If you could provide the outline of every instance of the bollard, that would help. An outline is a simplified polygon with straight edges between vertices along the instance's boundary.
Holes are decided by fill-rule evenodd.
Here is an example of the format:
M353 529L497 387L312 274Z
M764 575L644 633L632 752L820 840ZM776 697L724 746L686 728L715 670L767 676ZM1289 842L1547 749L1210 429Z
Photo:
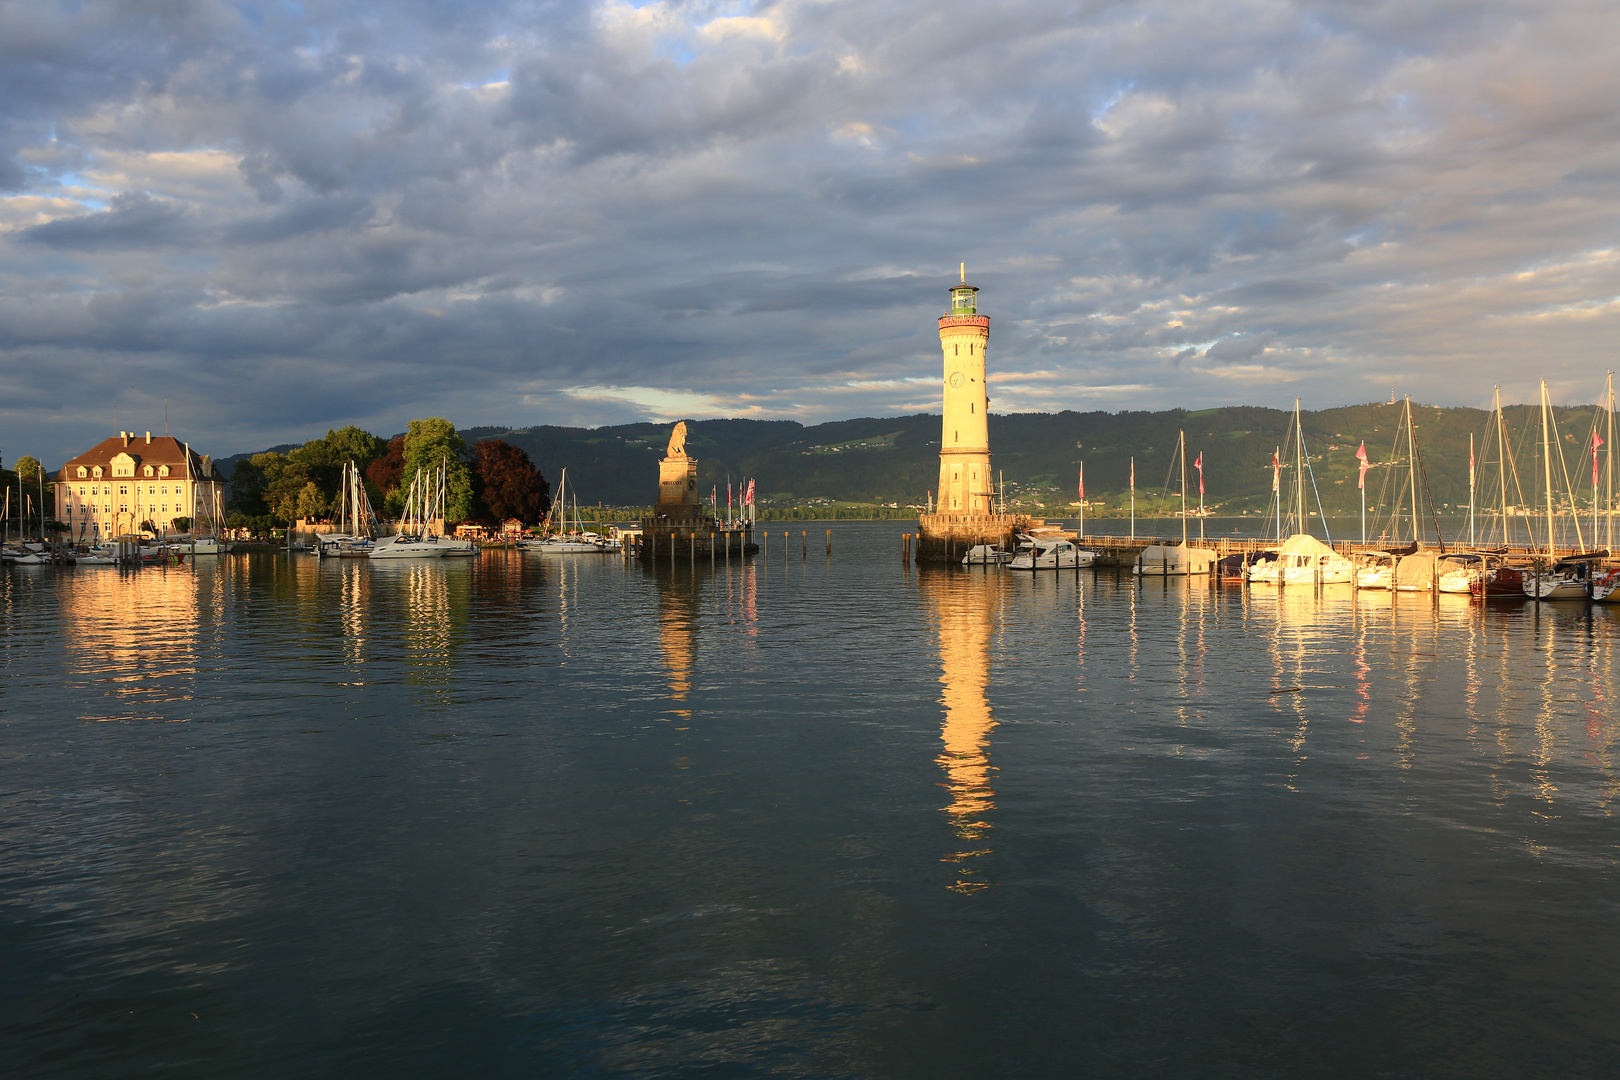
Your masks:
M696 530L695 526L690 537L690 562L695 566L695 550Z
M831 537L831 529L826 529L826 554L830 555L832 550Z
M768 542L769 532L766 530L761 533L761 551L762 557L768 564Z
M801 530L801 534L802 560L807 560L807 530Z

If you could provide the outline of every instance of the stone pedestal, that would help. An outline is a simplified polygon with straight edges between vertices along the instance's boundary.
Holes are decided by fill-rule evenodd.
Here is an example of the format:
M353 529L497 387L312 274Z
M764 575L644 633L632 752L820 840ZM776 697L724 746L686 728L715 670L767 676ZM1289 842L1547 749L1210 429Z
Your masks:
M667 457L660 461L660 473L658 505L659 512L673 514L671 508L678 507L697 507L700 503L696 482L697 459L683 456Z

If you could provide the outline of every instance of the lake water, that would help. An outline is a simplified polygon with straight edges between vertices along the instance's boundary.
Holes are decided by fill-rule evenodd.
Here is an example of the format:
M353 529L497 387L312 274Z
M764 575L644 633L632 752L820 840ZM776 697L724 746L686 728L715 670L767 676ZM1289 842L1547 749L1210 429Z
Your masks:
M1620 1072L1620 883L1615 708L1620 610L1602 605L1534 605L1312 589L1266 591L1088 573L1029 575L902 566L898 523L835 523L830 558L818 524L743 568L489 553L474 561L383 566L272 555L233 556L178 570L13 568L0 574L0 1056L9 1077L1611 1077Z

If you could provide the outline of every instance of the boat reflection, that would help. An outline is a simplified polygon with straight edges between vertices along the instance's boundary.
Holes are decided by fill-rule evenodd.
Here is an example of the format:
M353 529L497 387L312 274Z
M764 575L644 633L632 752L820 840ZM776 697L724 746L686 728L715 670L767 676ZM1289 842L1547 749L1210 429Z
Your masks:
M919 572L918 585L937 632L940 666L943 748L936 761L944 772L950 803L942 809L962 846L943 860L957 865L957 878L948 888L960 892L973 892L989 887L975 861L991 851L980 845L992 827L987 815L994 807L993 767L990 762L991 733L996 725L988 698L990 646L1001 611L1004 575L978 575L926 570Z

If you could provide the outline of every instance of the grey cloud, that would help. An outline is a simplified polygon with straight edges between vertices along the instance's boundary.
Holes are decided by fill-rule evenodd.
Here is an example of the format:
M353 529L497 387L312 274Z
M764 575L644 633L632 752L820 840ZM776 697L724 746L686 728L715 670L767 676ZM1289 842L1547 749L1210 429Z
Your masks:
M1616 329L1618 161L1620 12L1593 4L1089 3L1077 6L1010 0L985 20L910 0L837 6L789 0L748 9L713 5L343 3L241 7L199 0L162 6L52 3L0 10L0 187L48 200L85 187L128 192L100 211L19 205L0 231L0 384L59 361L91 374L157 365L195 389L221 452L283 441L351 417L389 431L430 410L473 423L624 419L633 406L561 393L573 385L653 386L816 420L919 399L891 384L936 370L933 320L963 258L993 320L992 369L1053 372L1020 392L1020 406L1144 407L1290 400L1305 377L1323 404L1383 397L1391 383L1441 402L1459 400L1458 369L1534 393L1531 366L1570 385L1600 377ZM6 412L8 428L71 451L89 414ZM1071 396L1092 385L1143 385L1114 401ZM1212 342L1206 364L1187 364L1189 343ZM1250 363L1283 340L1288 363Z
M90 251L101 249L140 248L173 244L182 238L185 213L183 208L165 200L155 199L144 192L126 192L113 197L107 210L75 217L59 219L24 230L24 237L36 243L52 247Z
M1225 364L1240 363L1253 359L1265 350L1276 338L1275 332L1267 330L1258 334L1237 336L1224 339L1209 347L1204 353L1205 358L1213 362Z

